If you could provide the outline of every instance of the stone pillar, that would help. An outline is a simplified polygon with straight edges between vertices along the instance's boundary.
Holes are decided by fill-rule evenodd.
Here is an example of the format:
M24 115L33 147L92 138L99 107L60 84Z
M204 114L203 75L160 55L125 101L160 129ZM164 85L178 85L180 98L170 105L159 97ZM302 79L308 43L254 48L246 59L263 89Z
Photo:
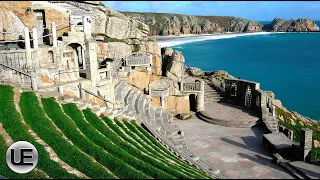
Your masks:
M87 26L88 21L87 23L87 17L86 16L82 16L83 27L83 31L86 36L87 34L87 28L88 24Z
M78 46L76 50L77 50L78 58L78 64L81 64L79 63L83 64L82 50L80 49L82 49L81 46Z
M307 128L302 128L301 131L300 141L301 155L301 160L304 161L308 161L310 157L307 157L308 155L310 156L311 151L312 147L312 135L313 131L311 129Z
M63 87L62 86L58 86L58 92L62 94L63 95L64 94L63 91Z
M197 95L197 110L198 112L204 110L204 82L203 80L199 81L201 82L200 85L200 91Z
M84 86L84 84L85 83L81 82L79 84L79 95L82 100L85 100L85 94L83 90Z
M53 47L57 47L57 39L56 30L56 26L55 22L53 22L51 23L52 27L52 37Z
M86 69L86 63L85 56L85 52L83 47L81 47L81 55L83 63L83 69Z
M33 39L33 47L34 49L38 49L38 43L37 30L34 26L32 29Z
M86 53L86 59L87 75L86 73L87 79L91 79L92 86L95 87L96 87L98 79L98 69L97 52L97 44L95 43L89 43L87 44Z
M162 94L160 98L161 102L161 107L164 108L165 106L164 96Z
M27 51L31 51L30 40L29 34L29 30L27 26L26 28L25 26L24 31L25 44L25 48Z
M31 56L31 51L30 40L29 31L28 27L24 27L24 31L25 43L26 54L27 68L31 68L32 67Z
M272 116L276 118L276 109L275 105L272 105Z
M75 23L72 15L69 15L70 19L70 31L73 32L75 31Z

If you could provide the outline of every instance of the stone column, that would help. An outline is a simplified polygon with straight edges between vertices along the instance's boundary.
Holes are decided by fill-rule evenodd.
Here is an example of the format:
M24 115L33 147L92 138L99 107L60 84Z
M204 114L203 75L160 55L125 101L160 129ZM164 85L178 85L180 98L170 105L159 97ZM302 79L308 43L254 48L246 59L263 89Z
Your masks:
M306 161L308 161L310 157L306 157L311 153L312 145L312 135L313 131L311 129L307 128L302 128L301 131L300 141L301 155L301 160L305 162Z
M197 110L198 112L204 110L204 82L203 80L199 81L201 82L200 85L200 91L197 96Z
M33 47L34 49L38 49L38 43L37 30L34 26L32 29L33 39Z
M51 23L52 27L52 37L53 47L57 47L57 39L56 30L56 26L55 22L53 22Z
M86 69L86 66L85 53L83 46L81 49L81 53L83 64L83 69Z
M73 16L71 15L69 15L70 19L70 31L73 32L75 31L75 24L73 23L75 23L74 20Z
M29 31L28 27L24 27L24 32L25 42L26 56L27 66L28 68L32 67L31 56L31 51L30 40Z
M82 100L85 100L85 94L83 90L84 86L84 84L85 83L81 82L79 84L79 95Z
M76 50L77 50L78 58L78 64L81 64L79 63L84 64L83 61L82 52L81 48L82 50L81 46L78 46Z
M88 24L87 26L88 21L87 23L87 17L86 16L82 16L83 27L83 31L86 36L87 34L87 28Z
M97 44L95 43L89 43L87 44L86 53L86 59L87 75L87 79L91 79L92 86L95 87L96 87L98 78L98 69L97 52L96 48Z

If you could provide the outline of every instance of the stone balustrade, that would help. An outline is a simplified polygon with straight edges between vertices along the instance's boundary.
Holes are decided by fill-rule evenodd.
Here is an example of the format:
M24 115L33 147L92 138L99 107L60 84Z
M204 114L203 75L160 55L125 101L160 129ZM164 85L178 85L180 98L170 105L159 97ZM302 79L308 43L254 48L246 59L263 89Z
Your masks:
M201 83L199 82L195 82L193 83L183 83L183 91L199 91L201 90L200 85L201 87Z
M132 56L130 56L125 59L126 65L127 66L148 66L152 65L152 56L136 55Z

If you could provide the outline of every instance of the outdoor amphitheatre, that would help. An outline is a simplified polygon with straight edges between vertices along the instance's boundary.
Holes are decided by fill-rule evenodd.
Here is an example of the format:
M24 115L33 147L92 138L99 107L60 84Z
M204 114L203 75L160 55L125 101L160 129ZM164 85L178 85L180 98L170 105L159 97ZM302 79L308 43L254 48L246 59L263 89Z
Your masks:
M260 179L281 178L315 179L320 177L319 168L314 151L312 134L315 130L312 121L305 121L298 133L279 119L297 116L286 110L270 91L261 90L259 83L236 78L224 71L204 72L196 68L186 67L182 53L167 47L160 48L156 40L148 38L149 27L145 24L107 7L98 1L1 1L0 27L0 78L0 178L102 178L167 179L256 178ZM28 141L36 147L39 154L39 162L34 170L26 174L15 173L4 163L7 148L16 141ZM297 137L300 142L294 141Z

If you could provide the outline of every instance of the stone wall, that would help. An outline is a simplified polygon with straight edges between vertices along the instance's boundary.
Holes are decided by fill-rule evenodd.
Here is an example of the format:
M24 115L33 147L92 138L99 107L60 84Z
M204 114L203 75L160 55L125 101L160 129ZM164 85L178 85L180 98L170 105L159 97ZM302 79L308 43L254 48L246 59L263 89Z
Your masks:
M155 83L153 82L159 79L157 76L153 75L151 75L146 72L135 71L134 73L132 72L130 72L128 79L128 83L136 87L141 90L149 91L149 84L153 85L151 84Z
M69 22L69 16L68 14L49 7L44 4L46 3L37 4L33 2L25 1L2 1L0 5L2 9L6 9L13 12L22 22L23 24L31 30L34 25L35 27L34 16L34 11L27 11L27 8L31 7L31 9L36 10L44 10L45 14L45 18L46 24L47 26L51 26L51 22L56 22L56 24L63 24ZM61 36L63 33L69 29L69 25L65 25L63 26L57 27L57 36ZM17 25L17 29L19 26L19 29L23 30L23 27ZM51 33L51 28L49 28L49 33Z
M190 107L189 96L187 95L182 95L180 96L168 96L167 102L167 106L174 115L179 114L186 113L190 113Z

